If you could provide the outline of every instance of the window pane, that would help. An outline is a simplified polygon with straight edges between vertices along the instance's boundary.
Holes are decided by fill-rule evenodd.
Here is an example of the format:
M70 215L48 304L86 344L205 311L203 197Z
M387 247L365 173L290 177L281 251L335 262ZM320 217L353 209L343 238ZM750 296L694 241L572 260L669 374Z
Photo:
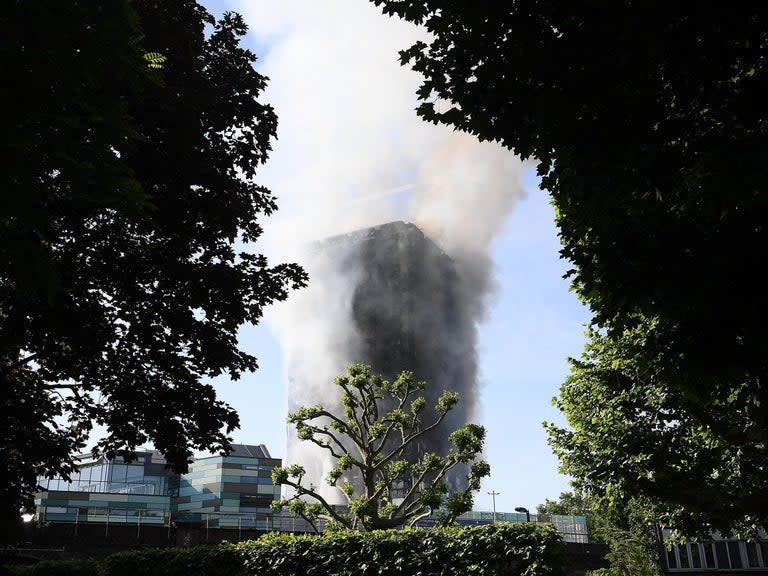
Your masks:
M689 544L690 550L691 568L701 568L701 558L700 554L699 545L695 543Z
M687 550L687 545L683 545L678 547L679 551L680 563L680 568L688 568L690 567L688 555Z
M726 543L723 541L719 541L715 543L715 548L718 566L719 569L726 569L730 568L730 564L728 558Z
M144 475L144 470L143 466L130 465L132 466L127 466L127 474L126 481L130 483L142 483Z
M677 568L677 563L675 553L675 548L673 547L672 549L667 551L667 555L668 567L671 569Z
M739 541L728 541L728 550L730 558L732 568L743 568L743 565L740 550Z
M708 544L704 546L706 563L706 567L715 568L716 566L714 558L713 548L712 544Z
M746 542L746 548L748 563L749 567L759 567L760 565L758 557L758 552L756 543L752 542Z
M248 508L268 508L270 505L273 499L270 495L251 495L241 494L240 499L240 506Z
M127 466L118 464L112 466L112 472L110 480L114 483L125 483L126 479Z

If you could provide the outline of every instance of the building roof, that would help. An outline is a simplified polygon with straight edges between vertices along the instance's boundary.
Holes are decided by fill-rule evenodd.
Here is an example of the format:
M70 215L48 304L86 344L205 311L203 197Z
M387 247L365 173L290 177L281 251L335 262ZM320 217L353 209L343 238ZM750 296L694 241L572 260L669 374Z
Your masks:
M265 445L232 444L232 449L227 456L251 458L260 458L271 459L271 455ZM137 457L145 457L149 456L147 463L166 465L166 460L162 453L155 449L142 447L137 447L135 453ZM80 466L98 462L103 462L107 460L104 455L99 455L95 459L91 453L87 453L74 456L80 461ZM196 456L193 460L198 460L217 456L218 454ZM122 457L118 456L115 461L122 462Z
M262 458L271 458L271 457L265 445L232 444L232 450L227 456L241 457Z

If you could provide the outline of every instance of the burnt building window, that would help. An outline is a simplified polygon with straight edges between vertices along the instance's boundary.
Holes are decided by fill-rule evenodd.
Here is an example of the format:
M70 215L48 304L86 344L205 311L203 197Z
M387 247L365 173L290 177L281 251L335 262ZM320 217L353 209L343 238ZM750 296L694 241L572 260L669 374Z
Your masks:
M259 494L240 494L240 505L241 509L246 508L269 508L273 498L271 495Z

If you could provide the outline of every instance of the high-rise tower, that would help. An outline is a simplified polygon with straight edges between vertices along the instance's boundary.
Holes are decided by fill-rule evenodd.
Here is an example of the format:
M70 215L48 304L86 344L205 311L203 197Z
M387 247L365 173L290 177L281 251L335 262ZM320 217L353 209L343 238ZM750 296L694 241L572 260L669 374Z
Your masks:
M329 264L313 275L310 284L337 283L338 277L354 285L344 294L346 318L338 318L336 322L350 324L347 337L336 342L334 353L342 364L337 373L343 372L345 365L353 362L370 364L375 372L391 378L403 370L412 370L416 378L427 382L426 399L431 407L444 389L461 393L461 401L447 416L442 427L423 437L416 448L418 452L434 451L445 455L448 449L447 435L467 422L475 400L471 395L476 377L475 328L468 315L461 283L452 260L414 224L393 222L326 239L316 246L315 257ZM299 365L294 367L289 396L290 410L308 402L302 391L302 380L308 377ZM463 484L461 470L448 478L457 488ZM325 314L322 301L315 303L317 314ZM290 434L287 461L299 461L292 456ZM292 364L303 362L299 356ZM328 397L322 401L328 405Z

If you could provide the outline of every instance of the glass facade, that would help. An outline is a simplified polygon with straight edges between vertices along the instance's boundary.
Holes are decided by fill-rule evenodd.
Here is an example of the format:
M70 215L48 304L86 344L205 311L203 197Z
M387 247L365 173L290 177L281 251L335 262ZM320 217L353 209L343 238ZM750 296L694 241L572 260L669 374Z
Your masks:
M713 536L713 541L705 543L697 542L688 542L684 544L673 544L667 547L665 556L667 572L711 572L727 570L742 571L746 573L758 572L768 572L768 544L763 533L761 541L747 541L736 538L725 539L717 535ZM666 530L662 533L665 538L669 537L670 531Z
M177 521L203 524L207 527L245 527L267 529L273 528L271 501L280 497L280 489L271 483L271 471L281 460L272 459L264 446L235 445L230 456L215 456L198 459L192 463L188 474L174 475L165 469L165 461L159 453L151 451L139 452L135 460L128 462L119 457L112 459L81 459L79 472L70 478L38 479L41 490L36 499L38 519L45 522L88 523L170 524Z
M181 523L190 523L206 528L221 528L299 531L311 531L312 527L304 521L287 514L275 514L269 505L280 496L280 487L272 484L271 475L273 468L281 464L280 459L272 459L264 446L237 445L230 455L199 458L192 463L187 474L175 475L165 470L165 460L155 451L138 452L136 461L126 462L120 458L81 461L79 473L68 480L39 478L42 491L36 495L37 516L39 521L77 524L94 523L108 525L119 524L158 524L168 526ZM554 525L567 542L589 542L585 517L532 514L530 521ZM476 525L493 523L493 512L470 512L457 519L461 525ZM495 519L500 522L526 522L526 514L516 512L496 512ZM426 527L434 524L434 518L424 518L418 525Z
M167 495L167 482L168 474L157 473L148 475L146 461L151 462L152 452L137 454L137 460L127 463L120 456L111 461L102 459L94 461L81 461L79 471L71 476L69 480L58 477L50 479L42 477L38 478L38 484L43 491L81 492L94 493L132 494L147 495Z

